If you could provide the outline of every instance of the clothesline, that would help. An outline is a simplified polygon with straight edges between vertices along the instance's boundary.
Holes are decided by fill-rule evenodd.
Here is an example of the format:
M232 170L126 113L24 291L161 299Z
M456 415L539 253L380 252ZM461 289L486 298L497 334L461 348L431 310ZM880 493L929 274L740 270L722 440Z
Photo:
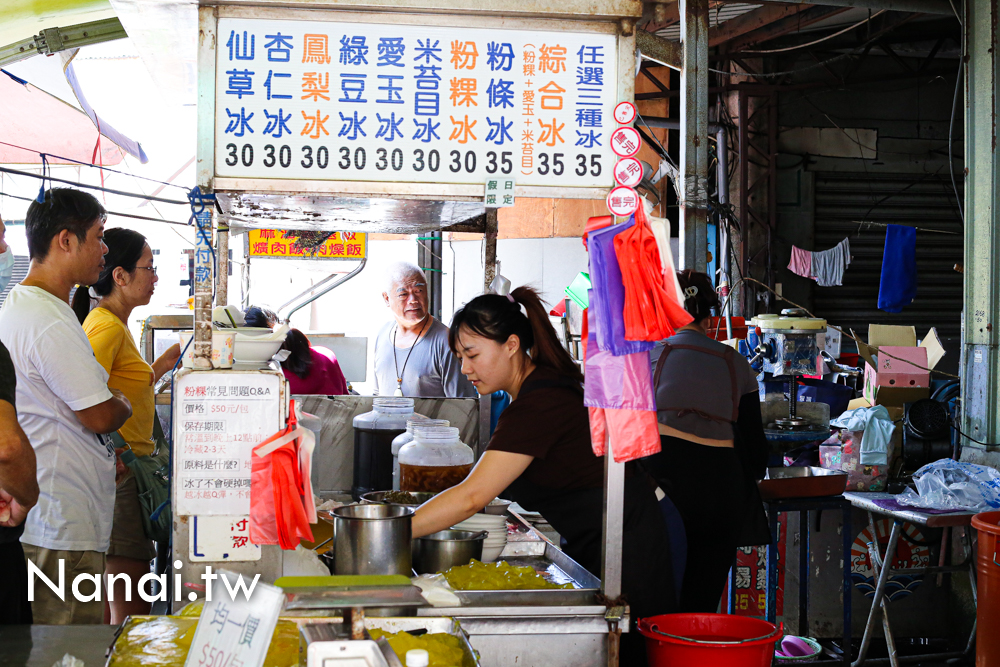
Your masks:
M896 226L911 227L917 231L950 235L961 235L961 233L957 232L932 229L907 225L898 225ZM858 224L858 232L862 231L862 227L868 228L873 227L888 228L889 224L864 221L854 221L854 224Z

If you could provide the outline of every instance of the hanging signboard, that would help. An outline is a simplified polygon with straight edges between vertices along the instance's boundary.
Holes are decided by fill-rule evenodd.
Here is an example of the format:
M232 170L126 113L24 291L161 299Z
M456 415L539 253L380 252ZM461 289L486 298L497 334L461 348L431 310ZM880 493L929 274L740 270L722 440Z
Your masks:
M218 177L241 179L295 179L404 184L481 184L489 178L516 177L518 186L551 186L565 188L609 187L616 158L610 147L618 89L618 45L615 33L509 29L482 27L220 17L217 24L215 76L215 172Z
M367 244L366 233L348 232L324 232L293 230L252 229L248 231L249 257L296 259L319 259L360 260L366 258Z

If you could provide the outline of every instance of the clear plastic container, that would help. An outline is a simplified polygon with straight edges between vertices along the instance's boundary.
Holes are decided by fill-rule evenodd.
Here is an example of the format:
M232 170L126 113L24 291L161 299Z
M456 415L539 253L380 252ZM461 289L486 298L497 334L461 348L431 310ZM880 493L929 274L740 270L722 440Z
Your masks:
M407 427L405 432L394 439L391 448L393 459L393 483L392 490L400 490L400 474L398 458L398 453L401 447L409 443L414 439L413 430L416 425L433 426L450 426L449 420L428 418L420 416L415 416L414 418L407 421Z
M386 491L392 489L392 457L391 446L394 439L406 430L407 421L415 416L413 398L375 397L372 411L356 416L353 421L354 433L354 458L352 488L352 496L358 501L361 495L373 491Z
M399 449L398 459L400 466L400 490L411 491L439 492L456 485L464 480L472 470L475 460L474 450L459 440L459 429L449 426L414 426L414 440Z

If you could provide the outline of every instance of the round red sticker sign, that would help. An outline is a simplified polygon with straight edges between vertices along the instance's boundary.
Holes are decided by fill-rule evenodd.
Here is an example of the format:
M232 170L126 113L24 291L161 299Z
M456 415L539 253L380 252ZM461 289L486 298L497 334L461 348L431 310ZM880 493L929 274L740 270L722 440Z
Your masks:
M636 116L636 107L631 103L626 101L618 104L615 108L613 114L616 121L620 124L628 124L632 123Z
M640 136L634 128L626 126L617 128L611 135L610 142L613 152L620 157L632 157L638 152L642 144Z
M619 185L629 187L633 187L637 185L641 182L643 175L643 167L639 160L633 157L629 157L618 161L614 167L614 178Z
M616 216L621 217L627 217L636 211L640 202L640 198L637 192L631 187L619 186L612 189L609 193L606 200L607 206L610 212Z

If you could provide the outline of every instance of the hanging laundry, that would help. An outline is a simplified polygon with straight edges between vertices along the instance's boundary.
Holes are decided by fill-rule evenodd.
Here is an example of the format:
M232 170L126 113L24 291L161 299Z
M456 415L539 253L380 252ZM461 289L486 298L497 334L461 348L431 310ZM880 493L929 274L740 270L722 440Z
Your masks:
M815 252L807 251L792 245L790 262L787 268L793 273L800 276L814 279L818 285L826 287L842 285L843 275L851 260L849 240L845 238L835 247L825 251Z
M888 225L887 228L878 301L878 308L891 313L901 312L902 308L912 302L916 294L917 282L915 255L916 229L908 226Z
M812 253L811 264L811 272L818 285L826 287L842 285L843 274L851 261L849 240L846 238L830 250Z

